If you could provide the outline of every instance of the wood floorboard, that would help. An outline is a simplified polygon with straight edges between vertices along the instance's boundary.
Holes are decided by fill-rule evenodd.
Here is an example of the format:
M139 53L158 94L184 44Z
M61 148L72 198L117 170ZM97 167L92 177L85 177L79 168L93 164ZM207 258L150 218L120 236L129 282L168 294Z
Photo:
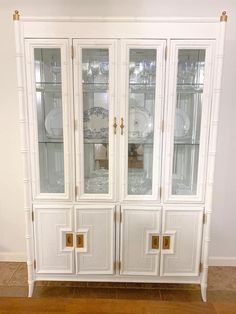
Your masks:
M225 303L223 304L215 303L213 304L217 314L235 314L236 312L236 304L225 304Z
M35 283L34 293L32 298L27 298L28 290L26 263L0 262L0 314L18 313L22 314L66 313L70 314L74 313L83 314L97 313L102 314L203 314L236 314L236 267L210 267L209 272L209 288L207 294L208 303L201 302L201 293L199 285L176 284L132 283L81 282L58 282L48 281Z
M6 298L2 297L0 300L0 313L45 313L70 313L87 314L91 313L102 314L174 314L225 314L224 309L224 305L215 306L211 303L190 302L171 302L163 301L141 300L124 300L102 299L95 299L55 298ZM229 305L227 308L233 313L235 314L236 312L232 312L235 309L233 305Z

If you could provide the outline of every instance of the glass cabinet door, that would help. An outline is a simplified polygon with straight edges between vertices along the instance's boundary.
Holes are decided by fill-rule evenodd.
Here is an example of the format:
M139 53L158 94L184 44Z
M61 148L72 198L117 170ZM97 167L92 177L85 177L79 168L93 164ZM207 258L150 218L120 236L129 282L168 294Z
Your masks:
M124 122L124 128L121 133L125 135L124 148L125 161L124 170L124 185L125 189L124 194L124 198L129 199L159 199L160 157L160 151L161 147L160 136L160 126L162 118L161 102L163 90L163 86L162 75L164 59L164 46L165 42L149 41L137 41L135 42L129 41L124 43L123 50L126 59L123 63L125 67L125 74L127 79L124 86L125 94L125 102L124 114L125 118L121 117L121 127Z
M176 47L175 54L177 62L174 63L175 67L175 73L173 89L172 117L168 116L172 120L171 124L173 125L170 146L171 156L169 173L171 178L169 186L170 199L184 199L199 200L204 178L204 171L203 156L206 148L207 134L207 120L209 116L209 100L207 96L209 94L208 90L209 86L209 66L210 48L203 44L196 47Z
M76 140L77 149L80 153L80 157L77 161L78 168L77 171L77 178L80 178L80 184L77 183L80 192L80 196L88 199L95 195L99 198L112 198L112 178L115 174L112 170L112 162L110 159L113 149L113 136L110 126L114 116L114 67L113 42L108 42L100 41L95 45L81 40L75 41L76 53L76 57L74 61L75 69L75 91L80 96L75 99L76 115L79 122L78 136Z
M49 43L40 43L35 40L28 41L27 50L31 57L30 69L32 74L31 78L32 88L32 116L34 116L36 121L34 122L37 126L34 142L37 142L35 149L37 156L35 156L38 166L36 166L36 189L35 193L41 198L47 198L47 194L50 194L50 199L54 193L56 198L67 198L68 196L68 171L65 166L65 153L68 149L68 143L65 143L64 125L63 121L66 121L67 109L63 110L63 107L68 107L63 96L67 88L65 82L61 83L65 77L66 69L63 70L62 64L65 58L65 45Z

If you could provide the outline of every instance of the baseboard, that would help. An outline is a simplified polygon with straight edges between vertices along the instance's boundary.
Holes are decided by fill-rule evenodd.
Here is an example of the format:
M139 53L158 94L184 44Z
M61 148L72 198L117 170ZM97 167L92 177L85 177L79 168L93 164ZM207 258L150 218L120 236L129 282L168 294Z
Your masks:
M18 262L26 262L26 253L20 252L0 252L0 261Z
M209 257L209 266L236 266L236 257Z

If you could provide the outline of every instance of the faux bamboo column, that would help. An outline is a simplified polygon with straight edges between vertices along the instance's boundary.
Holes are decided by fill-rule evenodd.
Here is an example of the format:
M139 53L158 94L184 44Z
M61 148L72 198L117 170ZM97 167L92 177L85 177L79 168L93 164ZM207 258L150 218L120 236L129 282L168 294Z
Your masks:
M28 279L29 290L28 295L32 296L34 284L34 267L33 232L31 223L32 215L31 183L30 164L29 139L28 126L28 122L27 105L25 84L24 57L24 52L23 45L24 45L21 28L20 16L18 11L14 12L13 17L15 32L16 60L18 97L20 118L19 122L20 122L21 147L21 151L23 162L23 172L24 176L23 180L24 186L24 210L25 214L26 234L25 233L26 241L27 257Z

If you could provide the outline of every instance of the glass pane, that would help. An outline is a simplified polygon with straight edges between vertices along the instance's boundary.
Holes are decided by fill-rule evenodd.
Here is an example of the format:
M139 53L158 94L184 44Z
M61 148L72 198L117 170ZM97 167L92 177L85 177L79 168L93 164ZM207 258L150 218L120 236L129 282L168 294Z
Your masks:
M195 195L197 191L197 185L200 139L202 104L202 99L204 79L205 63L205 50L199 49L180 49L178 55L177 93L175 117L174 140L173 170L172 185L172 194L179 195Z
M109 166L109 147L108 143L109 135L109 105L108 101L109 83L109 49L82 49L82 71L83 107L84 152L84 189L85 193L106 194L109 192L108 176Z
M40 193L64 193L64 156L63 133L62 93L61 86L61 58L60 49L55 48L51 49L45 48L34 48L35 70L36 94L38 133L39 164L40 186Z
M155 103L156 68L156 49L131 49L129 57L129 115L128 138L128 195L152 195L152 190L153 157L153 143L154 125Z

